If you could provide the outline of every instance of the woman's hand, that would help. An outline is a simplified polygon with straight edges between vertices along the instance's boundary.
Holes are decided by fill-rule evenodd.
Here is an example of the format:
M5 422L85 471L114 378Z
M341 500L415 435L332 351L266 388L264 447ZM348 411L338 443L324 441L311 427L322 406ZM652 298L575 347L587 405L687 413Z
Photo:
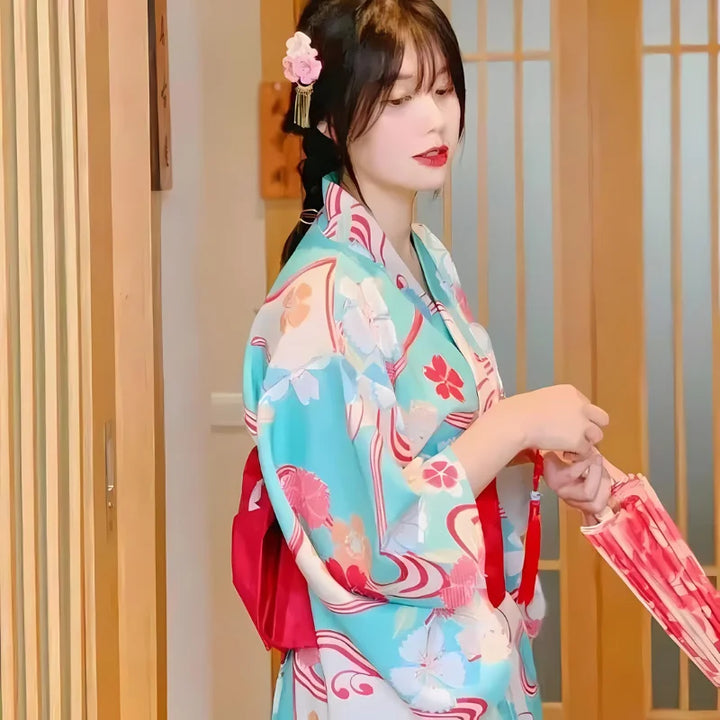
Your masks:
M473 494L477 497L508 463L521 460L523 451L536 449L564 451L588 455L603 436L602 427L608 424L608 416L604 411L593 405L571 385L558 385L527 393L512 396L497 403L477 418L468 429L453 442L452 448L465 469Z
M609 418L606 412L593 404L572 385L556 385L513 396L504 401L514 405L517 418L525 434L525 447L576 453L581 456L588 456L591 451L603 438L603 428L609 424Z
M607 507L611 493L611 478L605 470L603 456L594 448L588 456L568 463L558 454L554 452L546 453L544 459L544 474L546 484L568 505L579 510L584 514L585 524L590 525L596 522L595 518Z

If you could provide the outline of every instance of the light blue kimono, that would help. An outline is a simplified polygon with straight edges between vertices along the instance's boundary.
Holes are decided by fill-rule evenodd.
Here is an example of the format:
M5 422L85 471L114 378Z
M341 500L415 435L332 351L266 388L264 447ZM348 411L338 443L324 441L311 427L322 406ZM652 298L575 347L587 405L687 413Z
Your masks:
M537 633L545 606L538 584L535 599L523 613L515 602L523 558L520 522L528 500L526 487L500 487L507 596L497 609L488 602L485 577L485 549L474 496L451 444L476 417L502 398L502 388L488 334L473 321L454 266L444 246L424 226L415 226L413 239L431 296L423 292L367 209L329 179L325 180L325 208L281 273L254 324L245 360L244 391L248 427L256 439L266 488L284 534L309 587L319 649L289 653L278 680L273 715L277 720L348 720L424 718L530 720L542 717L529 636Z

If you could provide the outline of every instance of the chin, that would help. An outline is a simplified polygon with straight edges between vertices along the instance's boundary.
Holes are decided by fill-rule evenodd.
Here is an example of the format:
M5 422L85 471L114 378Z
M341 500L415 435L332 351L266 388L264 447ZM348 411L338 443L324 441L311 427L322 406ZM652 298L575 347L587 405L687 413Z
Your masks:
M392 189L413 195L420 192L434 192L442 189L446 182L450 168L449 162L446 166L439 168L424 168L420 167L407 172L401 176L387 177L380 184L388 190Z
M433 170L423 169L414 179L413 185L416 192L434 192L442 189L447 181L448 175L448 170L449 166Z

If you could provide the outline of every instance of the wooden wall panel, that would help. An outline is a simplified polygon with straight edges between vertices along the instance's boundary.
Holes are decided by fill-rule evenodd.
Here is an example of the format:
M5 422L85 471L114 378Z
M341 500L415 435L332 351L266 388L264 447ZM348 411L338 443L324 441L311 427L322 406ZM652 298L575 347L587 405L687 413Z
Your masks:
M15 377L17 368L16 355L17 305L16 294L17 260L15 203L16 179L14 168L14 95L12 91L12 39L11 0L3 0L0 4L0 233L4 239L0 252L0 668L0 695L4 719L20 720L19 675L19 663L23 661L20 646L20 631L17 625L19 607L17 592L19 579L17 557L18 498L16 491L18 460L15 451L15 442L17 437Z
M22 537L22 549L24 665L26 708L28 720L38 720L42 711L42 669L40 616L40 572L38 537L38 495L36 488L38 477L38 378L39 304L41 297L38 282L40 229L39 224L40 204L35 180L39 175L37 84L37 50L35 34L36 20L33 3L23 0L13 6L15 78L15 142L17 185L17 220L19 311L20 425L20 458Z

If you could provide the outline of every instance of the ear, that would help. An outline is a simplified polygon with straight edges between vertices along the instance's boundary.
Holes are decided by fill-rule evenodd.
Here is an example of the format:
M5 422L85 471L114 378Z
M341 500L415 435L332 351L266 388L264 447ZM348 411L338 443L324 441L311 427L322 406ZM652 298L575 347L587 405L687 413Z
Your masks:
M334 142L337 140L334 136L334 132L331 131L328 125L327 121L323 120L318 123L317 128L321 133Z

